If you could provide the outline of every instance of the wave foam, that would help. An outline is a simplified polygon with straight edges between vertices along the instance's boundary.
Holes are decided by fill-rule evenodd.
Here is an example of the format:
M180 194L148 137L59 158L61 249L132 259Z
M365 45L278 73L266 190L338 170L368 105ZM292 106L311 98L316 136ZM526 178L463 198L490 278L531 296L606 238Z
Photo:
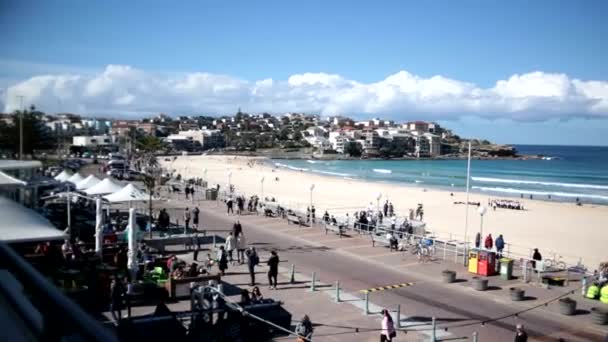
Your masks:
M560 192L552 192L529 190L511 188L491 187L484 187L474 186L471 188L487 192L495 192L515 194L535 195L542 196L551 196L571 198L584 198L597 199L601 200L608 201L608 196L589 194L568 193Z
M347 173L343 173L327 171L324 171L312 169L311 171L315 173L325 174L334 176L347 177L355 177L354 175Z
M602 185L571 183L550 182L534 181L521 180L507 179L498 178L482 177L470 177L474 181L481 182L496 183L519 184L537 185L554 186L564 187L581 188L591 189L608 190L608 186Z
M280 163L274 163L275 166L280 167L281 167L296 171L309 171L309 169L305 168L300 168L284 164Z
M373 169L374 172L386 174L391 174L392 172L391 170L383 169Z

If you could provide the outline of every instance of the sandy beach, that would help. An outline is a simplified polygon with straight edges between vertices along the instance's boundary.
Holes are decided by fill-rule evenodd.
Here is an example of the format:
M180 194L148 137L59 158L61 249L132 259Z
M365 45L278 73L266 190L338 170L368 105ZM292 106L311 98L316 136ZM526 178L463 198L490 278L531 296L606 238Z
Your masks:
M190 177L204 177L204 168L209 185L219 184L223 190L227 188L229 171L231 174L231 182L236 188L236 192L248 195L260 195L262 191L261 177L264 177L263 192L265 197L272 196L285 205L305 209L310 203L310 188L313 183L312 201L317 210L317 217L322 216L325 210L334 215L341 215L363 209L371 203L376 206L378 194L382 194L380 205L387 200L392 201L397 215L404 216L419 203L424 204L424 220L427 224L427 228L439 236L463 239L465 232L465 204L453 204L458 201L465 202L466 193L454 191L452 197L449 191L416 188L405 185L340 178L274 167L258 158L226 156L180 156L174 161L160 160L162 167ZM572 263L581 258L584 264L593 269L602 261L606 260L605 243L608 239L606 224L608 220L608 206L594 205L575 206L571 203L545 202L534 200L521 200L527 210L499 209L495 211L489 208L483 219L483 235L490 233L495 237L502 233L511 251L520 254L527 254L530 249L537 247L545 258L560 254L566 262ZM480 217L475 206L469 206L468 236L471 242L480 228ZM470 200L487 206L488 195L470 193Z

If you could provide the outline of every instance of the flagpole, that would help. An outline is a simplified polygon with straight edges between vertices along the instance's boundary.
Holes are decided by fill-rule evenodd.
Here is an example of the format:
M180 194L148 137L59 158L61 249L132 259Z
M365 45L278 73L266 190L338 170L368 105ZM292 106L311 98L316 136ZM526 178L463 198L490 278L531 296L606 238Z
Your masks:
M471 155L471 143L469 139L468 148L467 173L466 184L466 204L465 206L466 210L465 217L464 250L464 265L466 266L468 262L467 256L468 244L468 225L469 207L470 179Z

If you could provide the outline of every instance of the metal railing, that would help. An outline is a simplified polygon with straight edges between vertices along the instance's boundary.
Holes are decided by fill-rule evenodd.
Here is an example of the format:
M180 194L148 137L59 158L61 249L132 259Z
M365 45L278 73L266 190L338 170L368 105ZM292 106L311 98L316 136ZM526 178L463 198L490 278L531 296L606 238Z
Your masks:
M471 240L475 235L468 236L469 241L465 241L464 236L452 233L447 233L436 230L428 231L433 237L433 239L443 243L447 246L463 246L463 251L450 250L450 252L460 255L464 258L466 253L473 244ZM518 245L506 242L501 255L516 260L531 260L533 252L533 248ZM568 268L576 267L578 268L583 267L583 259L580 257L569 255L548 250L541 251L545 259L550 259L555 262L564 262ZM259 203L271 204L273 212L278 204L285 212L289 210L307 219L306 204L302 202L288 201L265 202L262 198ZM350 222L346 225L342 216L338 220L338 224L342 225L347 229L360 234L370 234L371 231L376 231L378 227L373 225ZM230 194L226 190L218 192L218 201L223 201L229 197L244 196L247 200L250 196L236 190ZM323 212L323 208L317 207L315 221L315 223L307 222L312 226L317 226L323 229L325 223L322 218ZM397 222L401 222L405 217L398 217ZM271 194L266 194L266 197L272 197ZM354 217L350 217L350 221L354 221ZM385 227L380 229L388 230ZM468 243L469 247L464 248ZM385 218L385 220L390 220L390 218ZM483 240L481 242L483 247Z
M4 242L0 242L0 267L11 273L21 284L24 288L23 297L14 295L16 293L9 291L9 286L0 286L0 290L11 307L25 323L29 331L23 335L32 335L41 340L48 341L59 341L68 336L81 338L88 341L119 341L109 331L63 294L41 274ZM31 301L31 305L23 300L27 294ZM8 279L0 279L0 282L8 282Z

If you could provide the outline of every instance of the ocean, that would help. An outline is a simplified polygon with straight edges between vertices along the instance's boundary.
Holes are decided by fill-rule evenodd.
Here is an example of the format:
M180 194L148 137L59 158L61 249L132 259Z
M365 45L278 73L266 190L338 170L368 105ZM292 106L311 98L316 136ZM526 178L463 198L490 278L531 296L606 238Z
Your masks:
M608 204L608 147L571 146L515 145L520 155L545 155L544 159L522 160L471 160L471 191L496 196L522 197L544 200L575 202L577 198L584 203ZM339 177L344 177L372 181L392 182L427 188L440 188L445 190L466 191L466 160L360 160L344 161L298 160L271 160L275 165L305 172L310 172Z

